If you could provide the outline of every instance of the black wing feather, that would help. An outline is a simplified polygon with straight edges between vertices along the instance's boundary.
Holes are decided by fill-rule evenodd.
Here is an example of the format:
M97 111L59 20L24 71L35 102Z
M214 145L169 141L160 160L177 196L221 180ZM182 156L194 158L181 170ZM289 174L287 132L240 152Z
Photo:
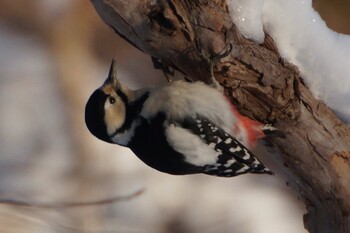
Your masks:
M236 139L218 127L211 121L204 117L196 115L196 116L186 118L181 124L181 126L193 132L194 134L199 135L203 141L219 153L218 159L216 164L209 164L204 167L204 173L211 175L230 177L246 173L262 173L273 174L270 170L263 165L249 150Z

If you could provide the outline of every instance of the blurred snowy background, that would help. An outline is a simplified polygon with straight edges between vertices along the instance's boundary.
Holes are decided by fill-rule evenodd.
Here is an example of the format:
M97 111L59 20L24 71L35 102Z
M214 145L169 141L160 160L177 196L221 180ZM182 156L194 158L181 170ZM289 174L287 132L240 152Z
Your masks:
M175 176L160 173L146 166L127 149L98 141L87 130L84 123L84 105L92 91L101 84L107 74L111 58L116 57L119 68L119 77L134 88L166 82L160 71L155 71L149 58L122 40L100 20L89 1L83 0L8 0L0 2L0 169L0 199L9 198L40 203L81 202L127 195L144 188L144 192L135 198L106 205L63 209L38 209L0 205L0 232L9 233L89 232L96 233L112 232L131 233L215 233L304 233L302 218L304 209L296 194L292 192L278 176L246 175L230 179L217 178L203 175ZM350 34L350 2L346 0L329 1L316 0L315 5L329 26L339 32Z

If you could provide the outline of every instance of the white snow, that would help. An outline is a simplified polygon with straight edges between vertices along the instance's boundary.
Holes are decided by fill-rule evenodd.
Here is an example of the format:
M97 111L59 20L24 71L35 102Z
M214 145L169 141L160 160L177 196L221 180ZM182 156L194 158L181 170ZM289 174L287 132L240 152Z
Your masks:
M337 33L328 28L317 12L313 9L311 0L281 0L277 1L273 0L230 0L228 5L232 16L233 21L244 36L258 42L262 42L264 37L264 31L268 33L275 41L279 51L282 56L293 64L297 65L305 81L308 85L315 96L322 100L347 122L350 124L350 36Z
M261 18L263 3L264 5L264 0L230 0L228 5L230 13L232 11L232 17L233 21L238 28L242 35L259 43L262 43L264 39L264 34L262 22Z

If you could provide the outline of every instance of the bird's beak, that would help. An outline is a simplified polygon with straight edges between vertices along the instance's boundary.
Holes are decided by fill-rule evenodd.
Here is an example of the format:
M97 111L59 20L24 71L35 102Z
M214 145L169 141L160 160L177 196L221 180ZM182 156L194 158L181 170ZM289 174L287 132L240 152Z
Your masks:
M129 100L133 98L133 91L128 88L128 87L124 85L118 80L117 75L117 68L116 59L113 58L112 62L111 63L108 76L103 85L103 87L111 88L116 92L120 91L125 95L127 96Z
M120 86L120 84L117 78L117 69L116 60L114 57L111 63L108 76L104 84L104 85L107 84L111 84L115 87Z

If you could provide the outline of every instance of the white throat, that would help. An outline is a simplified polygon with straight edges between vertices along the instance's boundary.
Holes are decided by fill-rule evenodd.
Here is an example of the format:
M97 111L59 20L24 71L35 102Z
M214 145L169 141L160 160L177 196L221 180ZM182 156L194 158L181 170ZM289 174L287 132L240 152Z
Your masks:
M130 141L133 137L135 132L136 127L140 124L140 121L138 119L137 121L133 121L130 128L122 132L116 134L111 138L112 142L123 146L127 146Z

